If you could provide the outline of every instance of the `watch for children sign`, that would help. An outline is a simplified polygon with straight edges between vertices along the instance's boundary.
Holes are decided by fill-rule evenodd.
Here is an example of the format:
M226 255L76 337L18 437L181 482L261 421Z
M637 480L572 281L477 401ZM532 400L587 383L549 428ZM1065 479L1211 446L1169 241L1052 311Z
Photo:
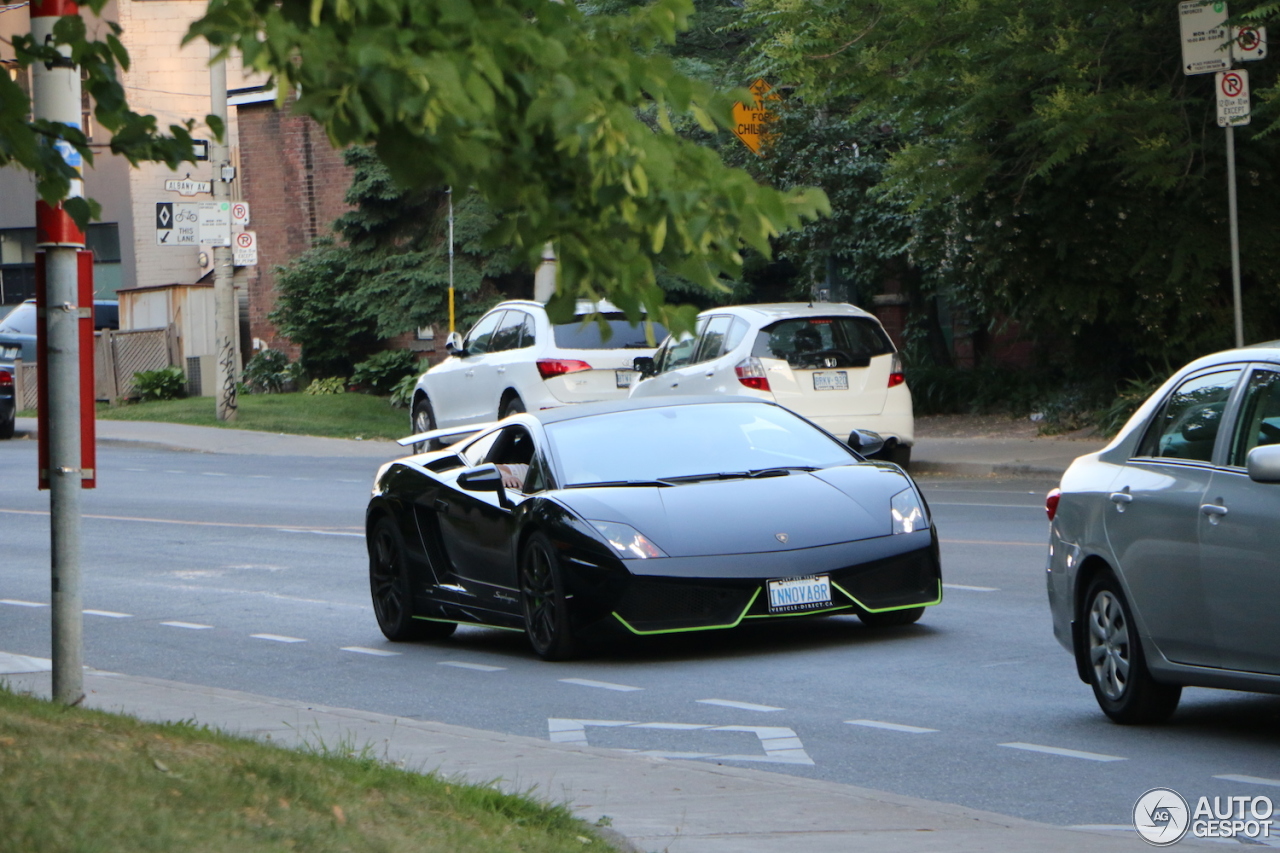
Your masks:
M738 101L733 107L734 133L753 153L760 155L763 142L771 135L767 125L773 120L773 115L766 105L766 101L777 100L778 95L771 95L772 86L760 77L749 88L754 97L754 102L750 106Z

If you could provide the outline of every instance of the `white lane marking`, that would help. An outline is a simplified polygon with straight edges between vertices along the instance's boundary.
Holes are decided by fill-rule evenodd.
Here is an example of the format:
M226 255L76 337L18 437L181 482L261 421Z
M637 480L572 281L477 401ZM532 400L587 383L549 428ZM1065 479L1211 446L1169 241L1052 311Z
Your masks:
M145 472L148 470L144 468L126 468L122 470L130 472Z
M123 618L132 618L132 614L110 611L90 609L86 609L82 612L87 615L99 616L118 619Z
M212 629L213 626L196 623L192 623L180 621L170 621L159 623L162 625L172 627L195 630L199 630Z
M1133 824L1121 825L1096 824L1094 825L1075 825L1065 827L1070 830L1087 831L1121 831L1129 833L1134 831Z
M0 652L0 674L16 674L52 671L52 659L41 658L9 653Z
M980 592L990 592L999 591L999 589L990 587L966 585L947 583L942 583L943 589L950 589Z
M573 678L558 679L563 683L595 688L626 692L643 690L643 688L587 679Z
M443 661L437 663L441 665L483 672L505 671L506 667L456 661Z
M587 726L618 728L653 729L673 731L740 732L756 734L763 750L764 755L750 755L629 749L619 750L634 754L671 759L709 759L768 763L813 765L814 761L808 756L794 730L786 727L751 726L719 726L669 723L638 723L625 721L548 718L549 739L553 742L589 746L586 731Z
M730 700L716 699L704 699L700 700L696 700L697 703L716 706L761 712L773 712L785 710L785 709L778 707Z
M403 654L399 652L354 646L343 647L339 650L369 655L383 657L398 656Z
M999 746L1054 755L1103 762L1120 761L1127 760L1126 758L1103 754L1018 742L1002 743Z
M357 484L366 482L362 480L350 479L336 479L336 482L353 484Z
M0 599L0 604L15 606L35 608L48 607L48 603L34 602L22 600L4 599Z
M171 470L165 470L164 473L171 474L186 474L187 472L180 470L175 470L169 469Z
M1280 780L1270 779L1245 775L1231 774L1224 774L1222 775L1216 775L1212 778L1228 781L1238 782L1246 784L1262 785L1276 787L1280 787Z
M270 475L249 475L249 478L254 479L271 479Z
M200 472L201 476L220 477L225 477L229 474L219 472Z
M365 533L314 530L285 528L278 528L279 532L289 533L352 537L365 538Z
M267 633L260 633L249 635L253 638L285 643L302 643L307 641L305 639Z
M847 724L862 726L906 733L932 733L940 730L935 729L873 720L863 719L843 721Z

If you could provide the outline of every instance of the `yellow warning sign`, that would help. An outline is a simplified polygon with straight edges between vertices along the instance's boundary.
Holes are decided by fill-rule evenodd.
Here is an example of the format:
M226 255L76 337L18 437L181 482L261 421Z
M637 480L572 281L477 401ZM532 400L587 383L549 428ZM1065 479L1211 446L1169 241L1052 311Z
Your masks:
M771 134L767 127L774 117L765 102L779 99L777 95L771 95L772 86L760 77L749 88L755 99L753 104L749 106L739 102L733 106L734 134L754 153L760 156L762 144Z

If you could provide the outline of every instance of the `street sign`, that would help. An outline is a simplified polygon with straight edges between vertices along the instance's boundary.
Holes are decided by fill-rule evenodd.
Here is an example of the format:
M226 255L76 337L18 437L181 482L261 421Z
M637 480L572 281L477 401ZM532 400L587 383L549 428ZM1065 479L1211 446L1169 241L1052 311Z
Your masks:
M1215 89L1217 104L1217 124L1222 127L1246 125L1250 123L1250 97L1247 71L1241 70L1218 72L1215 78Z
M198 203L180 203L164 202L156 204L156 241L158 246L194 246L198 244Z
M206 246L232 246L231 235L231 221L230 202L222 201L220 202L198 202L198 209L199 245Z
M188 178L181 180L170 179L165 181L164 186L165 190L176 192L184 196L193 196L200 193L210 193L212 188L211 182L194 180Z
M1205 3L1200 0L1185 0L1179 4L1179 17L1182 42L1182 57L1184 74L1189 75L1213 73L1230 68L1231 54L1227 48L1229 33L1225 24L1228 17L1227 4L1221 0Z
M242 227L242 228L250 223L250 208L247 202L240 201L238 202L232 202L231 211L232 225Z
M258 261L257 250L256 231L243 231L235 235L233 246L233 266L241 267L250 266L256 266Z
M754 103L749 106L737 101L733 107L734 133L753 153L760 155L763 141L770 135L767 126L772 119L772 113L765 104L765 100L777 100L777 95L769 95L773 87L761 77L749 87L755 98Z
M1266 27L1244 27L1231 29L1232 52L1234 60L1243 61L1251 61L1260 60L1266 57L1267 47Z

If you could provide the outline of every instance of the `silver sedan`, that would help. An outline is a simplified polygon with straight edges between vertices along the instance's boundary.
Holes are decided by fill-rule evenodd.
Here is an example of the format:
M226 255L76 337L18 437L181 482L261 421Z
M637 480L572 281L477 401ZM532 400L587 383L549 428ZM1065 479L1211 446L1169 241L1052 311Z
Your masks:
M1047 583L1056 637L1075 657L1080 678L1091 686L1102 711L1119 723L1159 723L1174 714L1184 685L1280 693L1280 404L1280 341L1213 354L1185 366L1148 399L1105 450L1076 459L1045 503L1051 522Z

